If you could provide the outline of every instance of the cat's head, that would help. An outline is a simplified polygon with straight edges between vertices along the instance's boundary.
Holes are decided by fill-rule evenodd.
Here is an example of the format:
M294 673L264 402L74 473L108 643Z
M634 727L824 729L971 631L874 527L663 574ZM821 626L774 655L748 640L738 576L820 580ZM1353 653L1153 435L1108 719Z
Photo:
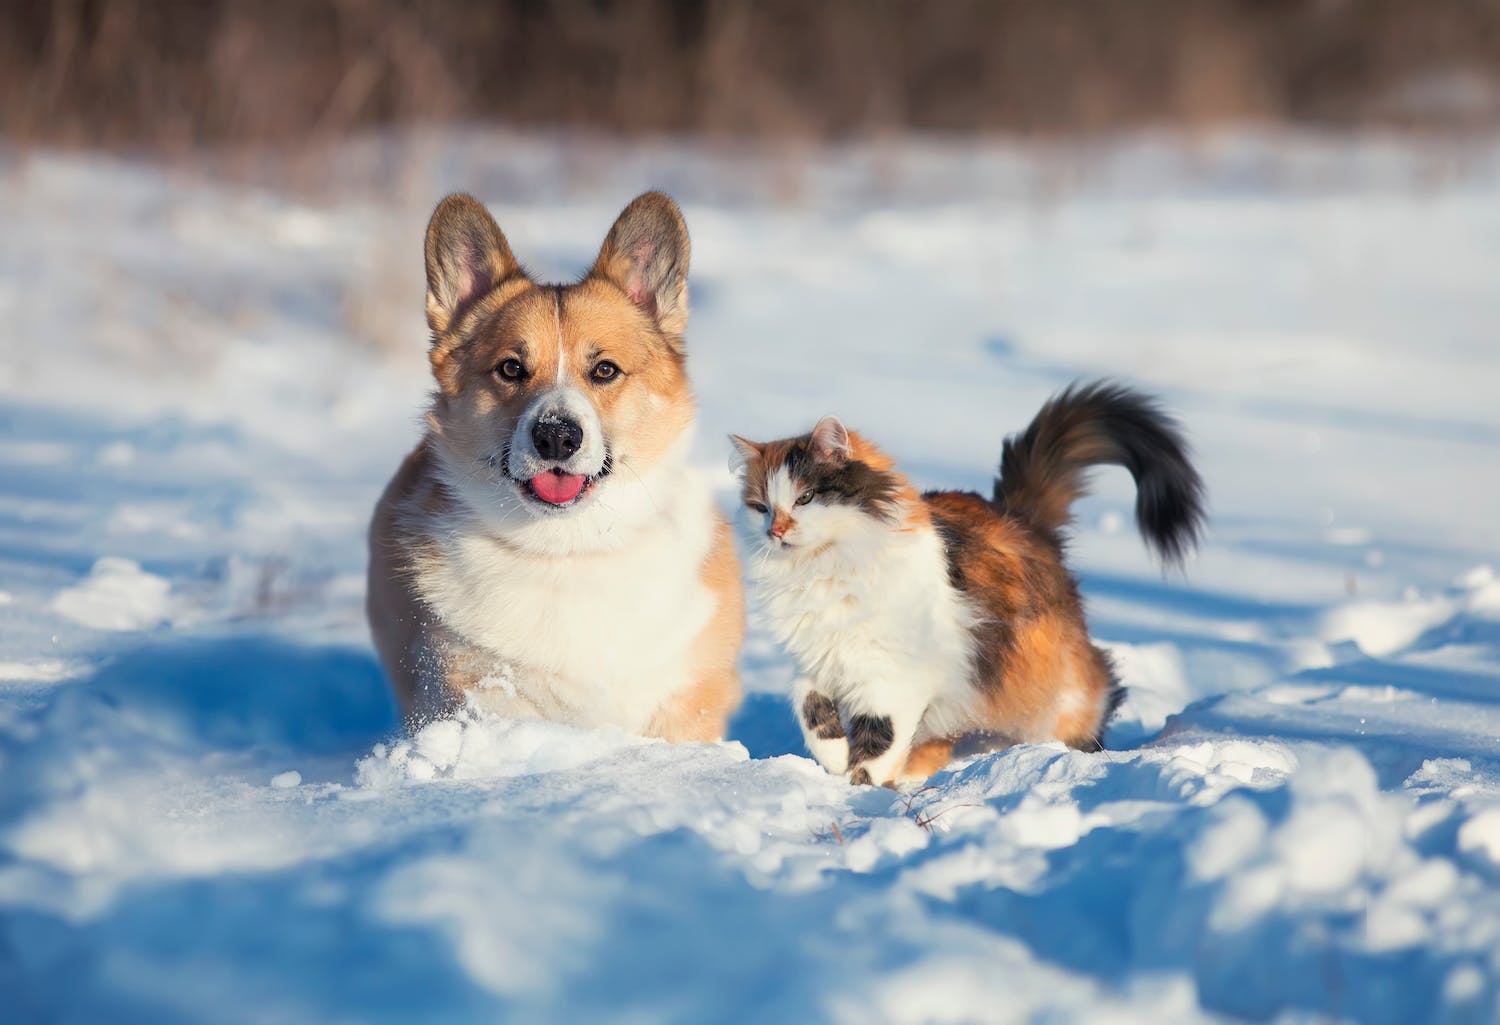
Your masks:
M835 416L824 417L809 434L760 444L732 434L731 469L741 478L746 530L752 545L783 555L816 554L869 535L872 528L889 529L901 517L900 506L909 489L888 458L846 428Z

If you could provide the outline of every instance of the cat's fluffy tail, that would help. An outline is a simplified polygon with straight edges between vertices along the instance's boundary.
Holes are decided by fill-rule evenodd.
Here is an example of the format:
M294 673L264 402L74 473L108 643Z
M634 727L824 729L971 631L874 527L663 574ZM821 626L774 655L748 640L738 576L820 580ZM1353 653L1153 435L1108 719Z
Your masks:
M1055 539L1071 520L1070 505L1087 492L1087 471L1094 465L1113 464L1127 468L1137 486L1136 521L1145 543L1167 563L1178 563L1196 544L1204 523L1204 486L1189 459L1188 447L1178 425L1147 396L1118 384L1103 381L1071 385L1046 403L1024 433L1006 438L992 502L1003 512L1020 518Z

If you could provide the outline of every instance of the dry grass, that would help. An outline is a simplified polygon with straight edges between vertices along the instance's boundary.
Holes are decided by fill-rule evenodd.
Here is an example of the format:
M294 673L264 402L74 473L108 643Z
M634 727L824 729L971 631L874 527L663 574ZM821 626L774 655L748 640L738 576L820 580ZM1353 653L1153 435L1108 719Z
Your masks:
M672 132L787 141L868 136L902 129L1043 134L1241 120L1357 126L1398 123L1489 124L1500 112L1483 97L1500 82L1500 3L1489 0L763 0L415 0L10 0L0 11L0 133L14 141L152 149L326 140L380 125L461 122L574 126L620 134ZM1461 102L1401 99L1402 91L1438 74L1459 75Z

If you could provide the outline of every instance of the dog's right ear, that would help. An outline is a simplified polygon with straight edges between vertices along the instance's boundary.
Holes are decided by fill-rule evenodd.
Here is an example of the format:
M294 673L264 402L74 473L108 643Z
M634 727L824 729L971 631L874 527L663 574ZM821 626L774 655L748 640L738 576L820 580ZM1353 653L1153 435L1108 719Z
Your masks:
M427 320L435 337L452 327L461 312L504 280L522 272L497 224L482 204L471 196L459 193L448 196L437 206L428 225L425 243Z

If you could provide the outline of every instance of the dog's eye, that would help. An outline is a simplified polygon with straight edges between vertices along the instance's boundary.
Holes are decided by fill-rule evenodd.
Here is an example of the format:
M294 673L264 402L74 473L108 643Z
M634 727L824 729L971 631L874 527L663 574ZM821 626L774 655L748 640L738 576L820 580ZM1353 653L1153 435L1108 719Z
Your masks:
M803 506L810 503L816 495L811 488L802 492L795 501L795 505L799 506Z
M507 380L521 380L525 375L525 369L522 363L514 358L507 358L499 363L495 368L495 372Z
M618 366L610 361L606 360L600 362L593 367L592 376L593 380L602 382L612 380L620 374L620 370Z
M758 514L763 515L767 513L767 507L761 503L755 502L746 502L747 507Z

